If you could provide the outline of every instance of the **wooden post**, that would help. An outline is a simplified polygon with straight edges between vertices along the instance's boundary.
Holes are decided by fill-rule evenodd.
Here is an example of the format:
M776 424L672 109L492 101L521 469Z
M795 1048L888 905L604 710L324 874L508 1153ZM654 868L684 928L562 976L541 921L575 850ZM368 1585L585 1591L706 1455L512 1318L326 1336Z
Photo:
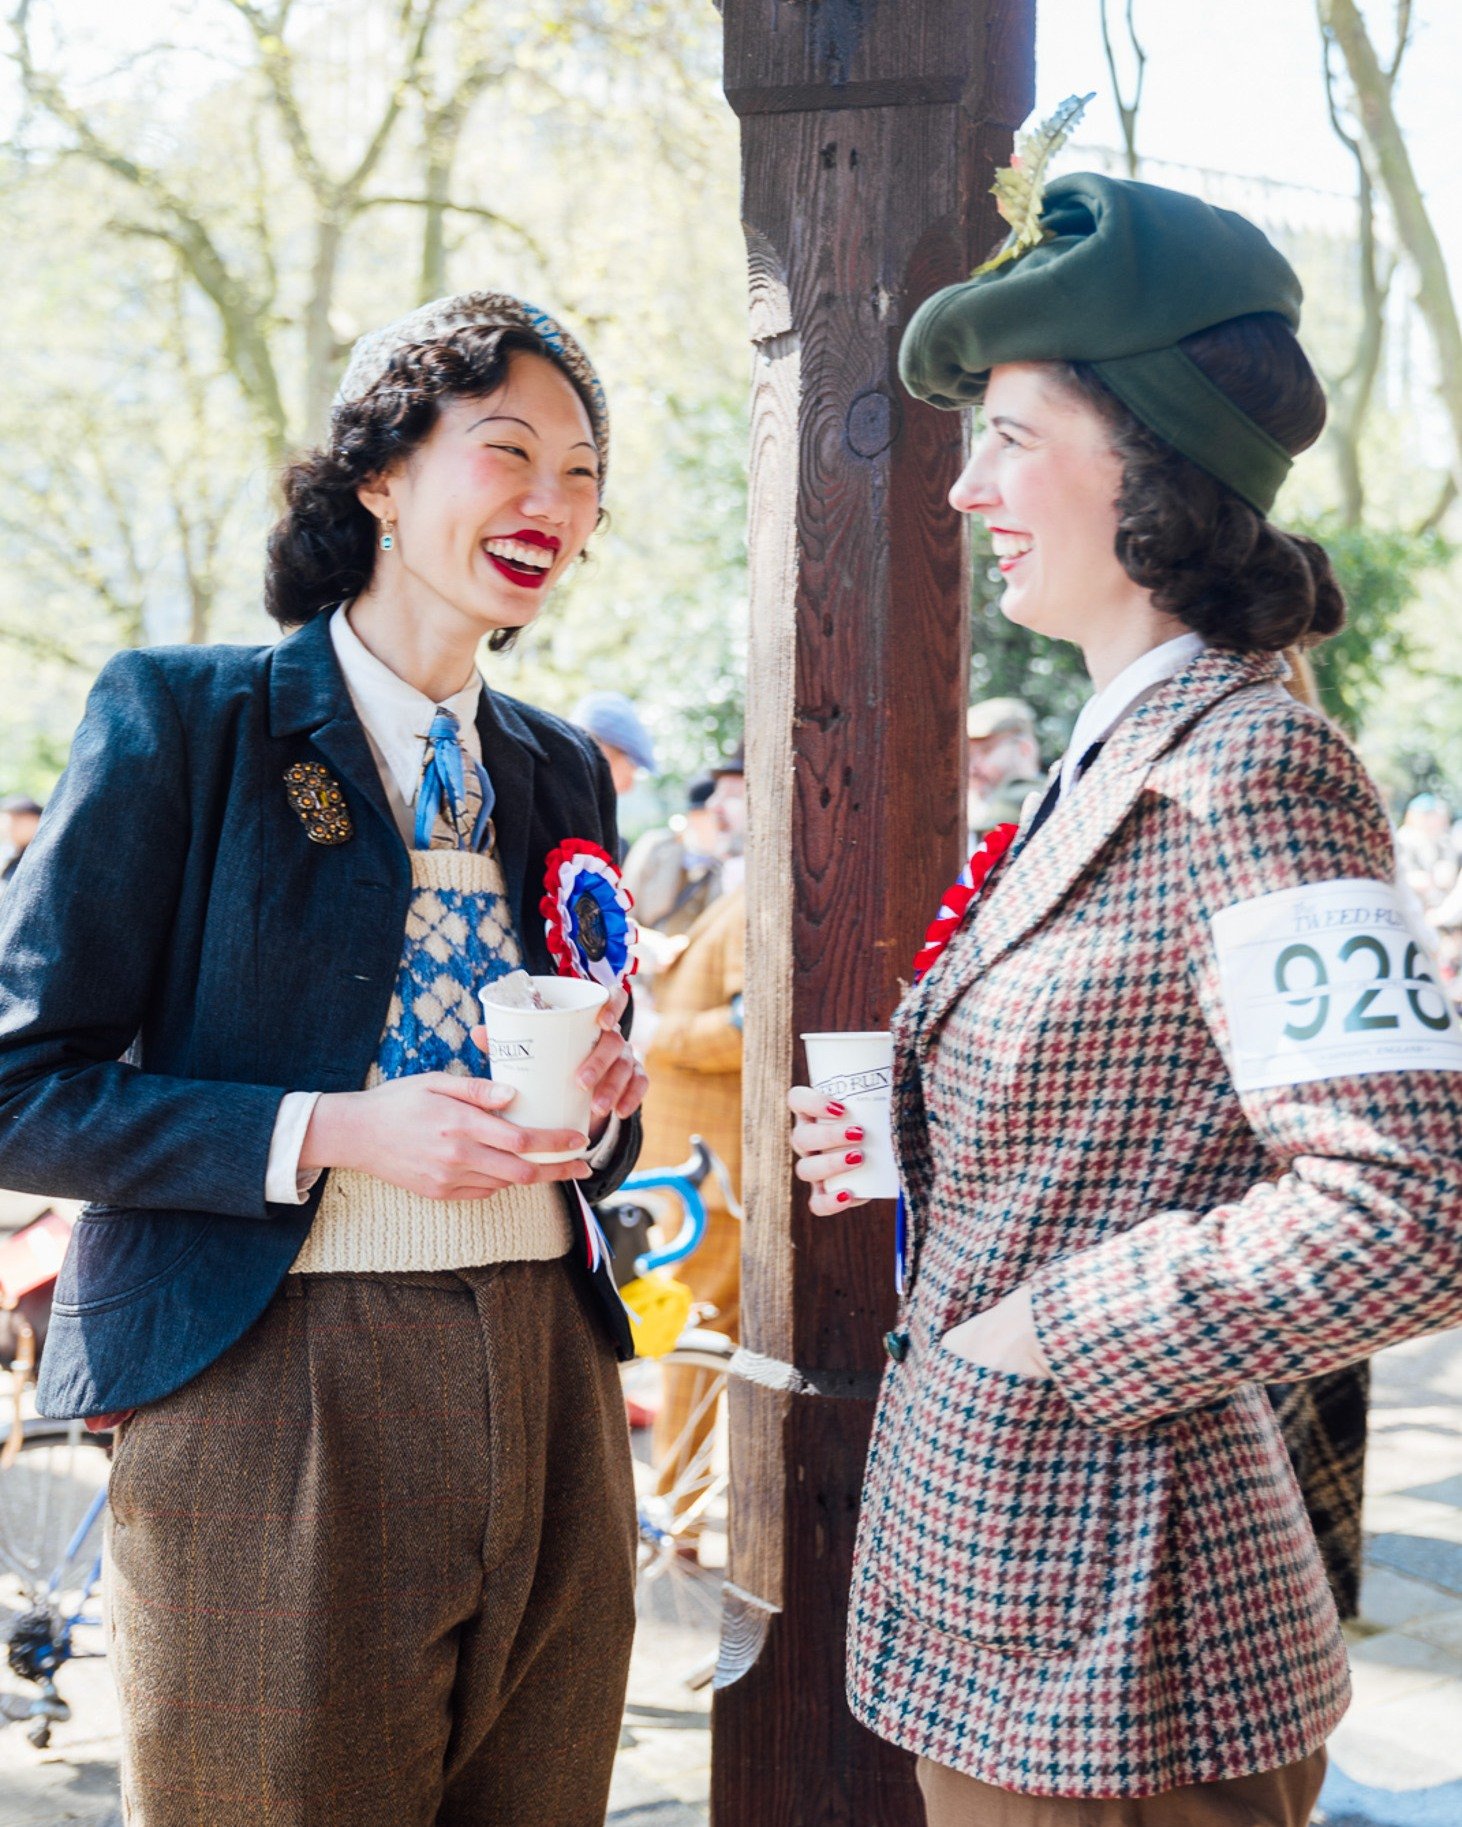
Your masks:
M909 1760L855 1724L843 1698L844 1624L861 1474L893 1302L891 1205L815 1220L790 1172L784 1088L805 1073L801 1031L885 1027L925 925L962 862L969 580L959 522L944 498L963 457L962 419L913 403L896 381L897 342L913 308L934 290L967 274L1002 231L987 190L1032 102L1034 0L724 0L726 95L742 120L743 214L750 261L750 331L755 350L750 526L752 640L747 752L750 828L743 1342L732 1390L731 1580L713 1711L712 1820L716 1827L908 1827L922 1818Z

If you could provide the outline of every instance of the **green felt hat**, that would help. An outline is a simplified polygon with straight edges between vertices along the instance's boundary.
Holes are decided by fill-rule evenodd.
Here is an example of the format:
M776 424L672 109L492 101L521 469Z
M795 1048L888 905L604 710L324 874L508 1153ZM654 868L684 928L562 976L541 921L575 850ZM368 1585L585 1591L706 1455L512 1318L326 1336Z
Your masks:
M1105 383L1144 424L1263 513L1267 513L1292 463L1283 447L1235 405L1176 345L1186 336L1236 317L1273 312L1297 329L1303 292L1292 267L1261 231L1242 216L1165 187L1078 172L1049 183L1040 214L1047 239L1017 258L936 293L915 314L901 342L900 373L909 391L943 409L966 407L982 398L992 366L1021 360L1090 362Z

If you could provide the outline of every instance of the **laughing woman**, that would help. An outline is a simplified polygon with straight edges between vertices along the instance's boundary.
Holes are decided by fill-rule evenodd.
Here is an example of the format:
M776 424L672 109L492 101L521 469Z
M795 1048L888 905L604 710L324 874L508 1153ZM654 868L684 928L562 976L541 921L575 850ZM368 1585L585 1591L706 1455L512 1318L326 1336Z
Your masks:
M1346 741L1284 689L1280 649L1336 631L1344 609L1323 551L1266 519L1291 455L1319 436L1324 399L1296 338L1300 288L1284 259L1242 218L1159 188L1074 174L1050 186L1040 246L927 302L909 325L900 360L910 390L946 409L983 400L984 425L950 502L989 526L1012 622L1080 646L1095 688L1041 804L976 853L979 898L895 1015L895 1130L909 1215L904 1297L870 1453L851 1612L850 1703L870 1728L917 1753L930 1827L1304 1827L1321 1783L1325 1741L1348 1701L1346 1656L1326 1578L1262 1383L1314 1376L1462 1316L1462 1037L1394 888L1392 839L1381 800ZM848 1209L837 1181L849 1145L837 1112L799 1088L794 1142L818 1212Z
M113 1420L109 1616L123 1719L125 1812L135 1826L596 1827L603 1819L632 1633L633 1500L615 1353L628 1343L584 1201L614 1187L634 1161L643 1081L618 1027L628 999L616 990L582 1074L593 1087L593 1135L523 1129L485 1071L474 991L510 968L553 971L540 907L551 851L573 837L615 854L614 793L598 751L569 725L485 688L474 659L532 621L597 524L608 435L600 384L578 345L550 318L508 297L480 292L431 304L358 344L336 402L328 444L292 465L268 556L267 603L291 635L274 647L127 652L106 666L0 933L0 1183L87 1199L61 1275L39 1391L45 1413ZM539 1165L529 1154L588 1147L588 1158Z

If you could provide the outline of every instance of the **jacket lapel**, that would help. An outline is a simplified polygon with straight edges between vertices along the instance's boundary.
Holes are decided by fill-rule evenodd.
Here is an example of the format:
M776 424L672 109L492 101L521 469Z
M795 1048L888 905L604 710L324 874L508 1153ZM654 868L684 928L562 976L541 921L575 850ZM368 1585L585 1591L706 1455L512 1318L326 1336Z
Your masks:
M377 767L338 663L329 631L330 612L323 612L278 644L271 659L269 693L271 735L282 737L306 735L345 790L349 807L369 806L399 846L399 832L384 795Z
M937 1034L941 1019L958 996L1049 917L1092 866L1131 813L1157 760L1208 710L1238 689L1283 676L1283 663L1269 655L1243 655L1209 649L1121 722L1088 775L1062 800L1026 850L1014 852L972 910L972 929L957 936L937 966L920 1012L919 1030L926 1042ZM1035 808L1022 821L1022 836Z

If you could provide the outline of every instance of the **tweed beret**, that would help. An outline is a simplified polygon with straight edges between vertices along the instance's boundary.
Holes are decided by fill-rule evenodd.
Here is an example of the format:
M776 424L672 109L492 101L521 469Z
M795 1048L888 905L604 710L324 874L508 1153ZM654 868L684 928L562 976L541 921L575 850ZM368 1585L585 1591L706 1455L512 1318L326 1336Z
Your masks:
M1291 464L1288 452L1238 408L1176 345L1185 337L1236 317L1273 312L1297 329L1303 292L1293 269L1260 229L1241 216L1170 188L1078 172L1049 183L1040 216L1048 238L1018 258L937 292L916 311L901 342L900 373L910 392L940 408L955 409L979 401L995 364L1024 361L1080 361L1089 363L1138 419L1265 514Z
M535 306L508 295L480 290L435 300L357 339L335 397L335 409L359 401L388 379L394 361L401 353L438 343L469 327L523 332L535 339L575 384L588 409L600 463L601 489L608 460L608 413L602 384L579 343L558 321Z

